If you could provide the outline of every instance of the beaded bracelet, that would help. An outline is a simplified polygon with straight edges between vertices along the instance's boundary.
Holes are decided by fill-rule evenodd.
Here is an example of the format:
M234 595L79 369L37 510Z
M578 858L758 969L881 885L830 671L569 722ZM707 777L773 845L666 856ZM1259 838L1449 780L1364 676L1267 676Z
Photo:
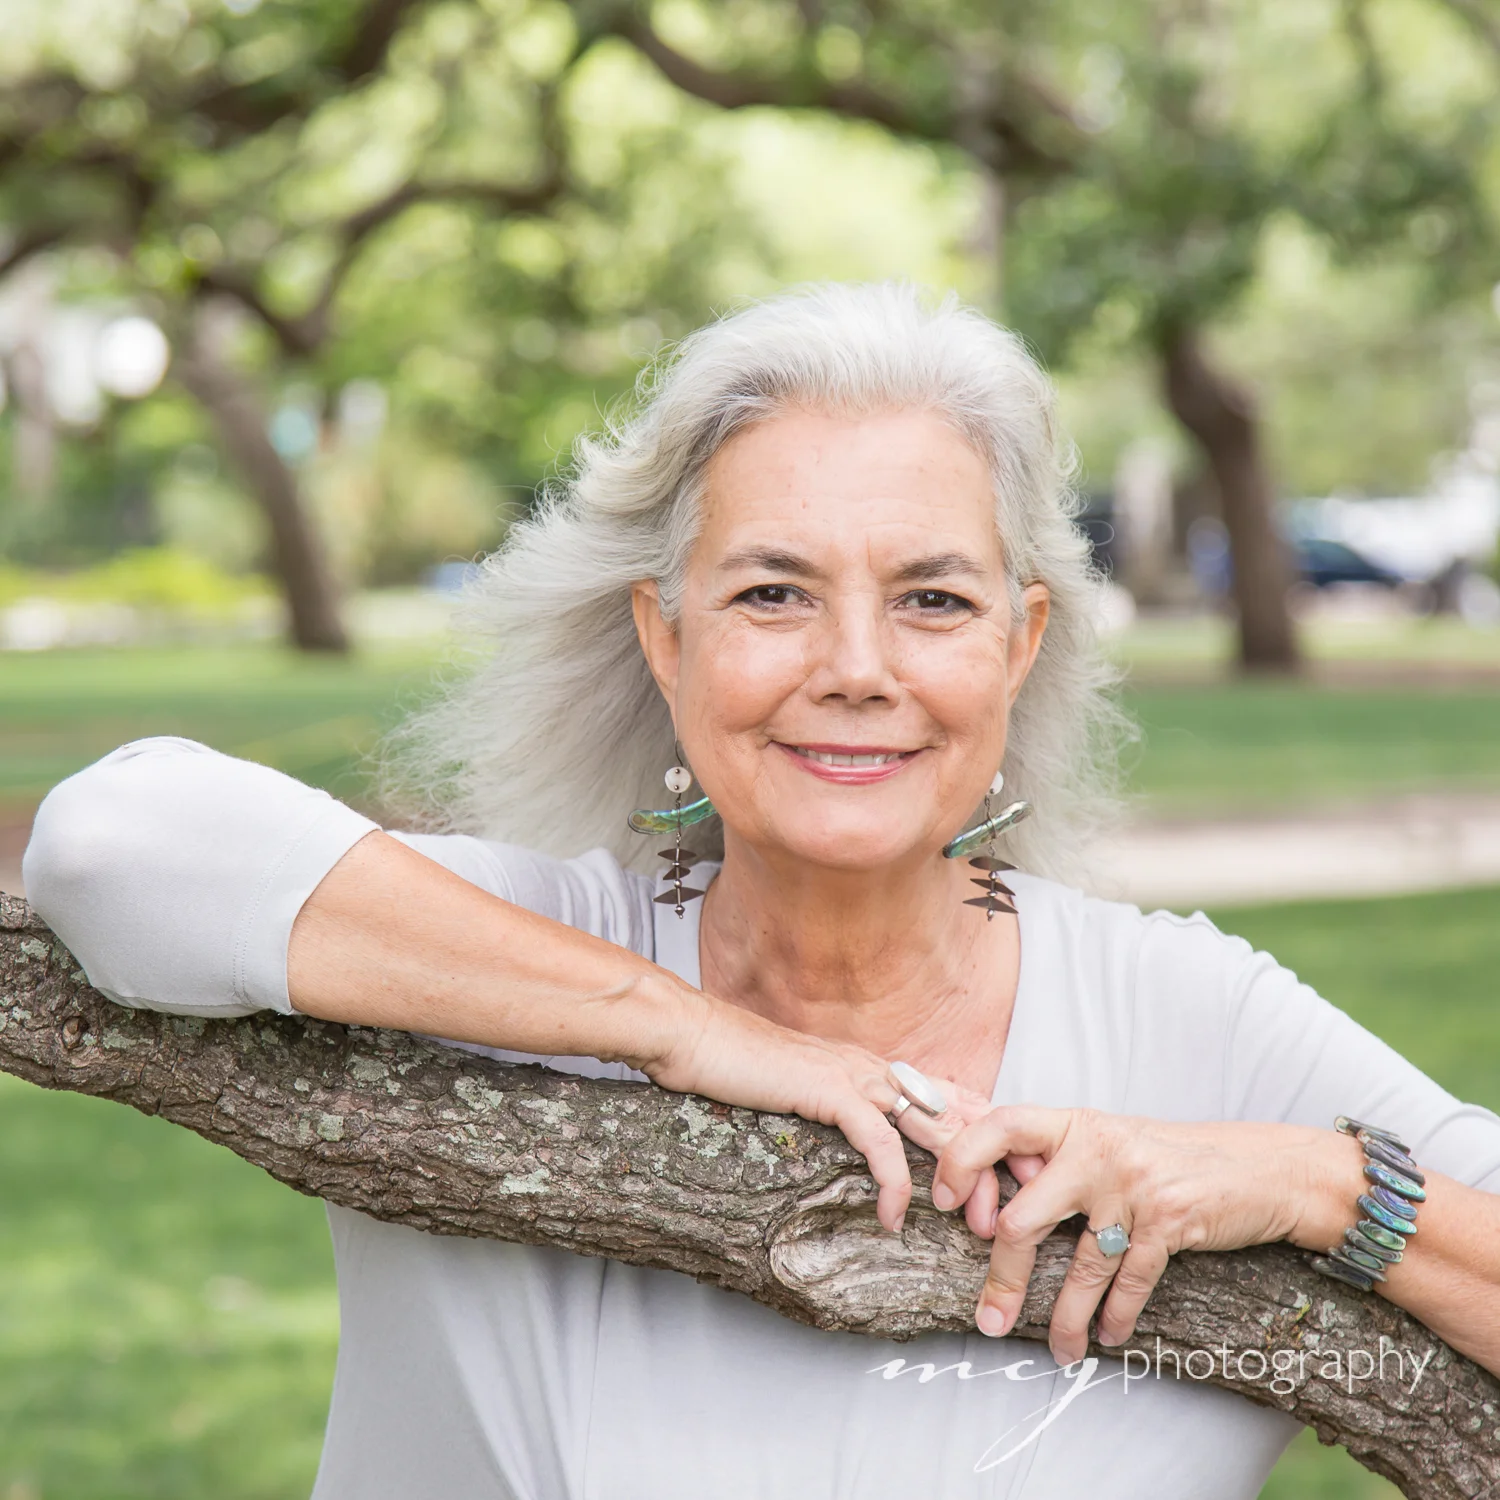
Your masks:
M1425 1178L1412 1160L1409 1148L1391 1131L1340 1115L1335 1119L1335 1129L1358 1139L1367 1159L1362 1169L1371 1186L1356 1200L1364 1216L1356 1226L1345 1229L1343 1242L1330 1248L1325 1255L1312 1255L1311 1265L1324 1274L1368 1291L1378 1281L1384 1281L1383 1267L1401 1261L1407 1239L1416 1233L1416 1205L1425 1200Z

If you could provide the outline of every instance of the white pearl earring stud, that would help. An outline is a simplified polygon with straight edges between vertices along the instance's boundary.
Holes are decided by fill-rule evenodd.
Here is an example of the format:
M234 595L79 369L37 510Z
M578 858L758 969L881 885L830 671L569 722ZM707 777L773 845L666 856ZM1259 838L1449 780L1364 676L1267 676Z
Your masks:
M674 794L679 794L687 791L691 784L692 778L690 771L681 765L674 765L666 771L664 779L666 787Z

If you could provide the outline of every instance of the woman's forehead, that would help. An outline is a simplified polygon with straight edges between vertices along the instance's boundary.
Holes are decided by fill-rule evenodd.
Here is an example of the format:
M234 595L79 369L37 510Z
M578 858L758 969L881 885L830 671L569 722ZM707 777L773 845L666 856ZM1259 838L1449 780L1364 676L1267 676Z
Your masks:
M727 552L775 545L791 536L831 540L856 531L907 551L920 544L924 552L969 551L992 563L995 548L993 486L985 460L942 415L921 409L851 416L796 410L768 418L737 434L719 450L705 472L703 540L710 550Z

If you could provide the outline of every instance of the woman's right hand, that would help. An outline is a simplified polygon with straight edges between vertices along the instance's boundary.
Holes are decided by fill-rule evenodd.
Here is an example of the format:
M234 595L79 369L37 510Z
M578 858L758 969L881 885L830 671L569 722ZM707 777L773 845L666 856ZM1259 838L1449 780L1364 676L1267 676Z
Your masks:
M787 1028L669 978L674 994L664 1013L674 1017L655 1058L638 1064L655 1083L671 1090L702 1095L730 1105L774 1113L789 1113L837 1127L865 1158L879 1190L877 1214L883 1227L899 1233L913 1190L902 1135L937 1155L962 1128L992 1111L994 1101L947 1078L933 1077L949 1103L940 1117L930 1117L914 1106L901 1112L899 1128L888 1118L902 1094L888 1060L855 1044L829 1040ZM992 1170L970 1195L963 1208L970 1228L983 1238L992 1238L999 1202L999 1182ZM1005 1164L1019 1183L1028 1182L1042 1166L1040 1157L1008 1156Z
M877 1215L884 1228L899 1233L913 1188L901 1133L887 1117L902 1095L887 1060L857 1045L824 1039L780 1025L682 984L679 994L681 1025L674 1025L659 1055L640 1064L654 1083L671 1090L702 1095L726 1104L771 1113L789 1113L837 1127L866 1160L878 1188Z

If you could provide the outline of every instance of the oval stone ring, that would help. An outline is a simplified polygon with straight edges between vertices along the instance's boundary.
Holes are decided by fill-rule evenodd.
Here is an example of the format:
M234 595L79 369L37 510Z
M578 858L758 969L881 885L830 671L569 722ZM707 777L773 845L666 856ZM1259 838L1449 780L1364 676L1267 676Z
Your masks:
M1107 1258L1114 1258L1120 1256L1129 1248L1130 1242L1129 1236L1123 1225L1117 1223L1091 1231L1095 1234L1101 1253Z
M896 1061L889 1064L891 1072L895 1077L905 1099L899 1101L894 1112L898 1117L909 1102L930 1116L939 1116L947 1110L947 1100L941 1089L917 1069L902 1061Z

